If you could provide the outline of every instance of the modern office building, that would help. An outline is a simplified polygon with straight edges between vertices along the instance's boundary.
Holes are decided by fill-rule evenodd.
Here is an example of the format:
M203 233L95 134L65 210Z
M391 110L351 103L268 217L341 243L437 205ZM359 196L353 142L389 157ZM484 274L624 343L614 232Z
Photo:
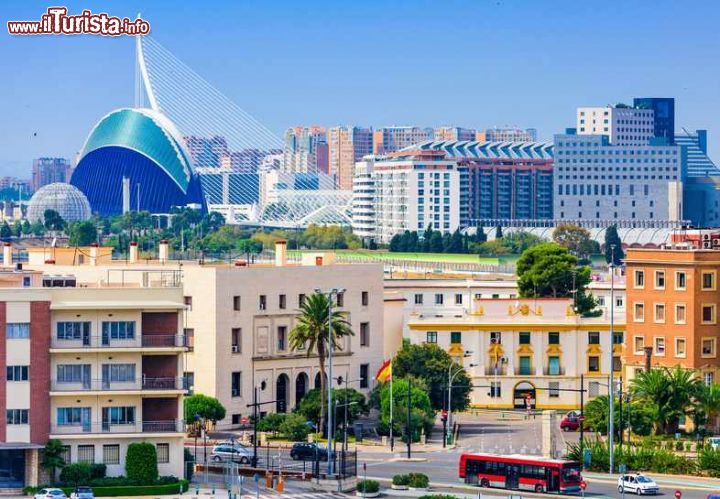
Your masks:
M572 299L488 299L466 297L472 300L469 313L458 315L417 314L409 319L408 326L411 343L433 343L439 345L465 366L474 386L484 387L471 392L472 407L502 409L547 409L566 410L580 408L581 374L585 379L588 399L607 393L606 380L612 366L614 372L620 375L625 325L623 321L616 322L611 333L608 316L584 318L573 313Z
M481 142L537 142L537 130L533 128L523 129L512 127L507 127L501 128L495 127L486 129L484 132L478 131L474 140Z
M196 205L202 208L206 207L199 178L195 171L188 152L183 143L183 138L170 120L161 113L150 109L125 109L116 110L103 117L91 131L79 156L79 161L72 175L71 183L85 194L93 211L104 216L122 214L128 206L153 213L169 213L174 206Z
M69 182L72 172L72 167L66 158L58 158L44 157L33 160L32 173L32 190L35 191L48 184L59 182L65 183Z
M188 153L194 165L201 167L220 168L222 165L222 160L230 154L226 138L225 137L216 135L208 138L204 137L191 135L182 138L187 148Z
M624 355L626 370L625 379L631 379L648 366L680 366L697 371L697 375L706 383L717 382L720 378L720 358L718 354L717 313L720 306L718 291L718 276L720 269L720 233L716 231L681 231L672 243L661 249L650 250L629 248L626 255L627 295L627 340Z
M633 103L634 108L639 109L649 109L653 110L654 116L654 137L664 139L671 145L674 143L675 127L675 98L634 98Z
M283 166L283 170L293 172L309 172L313 173L318 172L328 173L328 148L326 132L324 128L316 126L309 127L295 127L287 129L284 136Z
M401 149L432 139L433 135L433 129L429 128L422 128L415 126L392 126L388 127L383 127L375 129L373 133L373 154L380 155L395 152Z
M327 129L329 165L329 174L335 176L337 188L344 190L352 190L352 186L355 163L367 155L372 154L373 146L373 134L372 129L353 126L339 126Z
M472 141L476 140L477 131L473 129L457 127L438 127L434 129L432 138L427 140L442 141Z
M616 146L639 146L648 145L655 134L654 109L646 107L637 108L619 104L615 106L599 107L577 107L576 124L577 135L604 135L608 137L609 144Z
M645 143L636 145L616 145L611 142L608 134L603 133L598 135L580 134L555 135L554 152L553 184L555 192L553 213L556 220L601 226L614 223L632 224L636 226L669 227L685 223L683 204L683 186L685 162L682 148L678 146L660 145L650 145L648 136ZM652 123L642 126L652 131ZM625 126L622 122L624 118L619 120L621 128ZM622 143L626 139L618 138ZM652 133L647 130L644 135Z
M709 158L707 150L707 130L701 130L691 131L684 129L675 133L675 143L683 148L686 160L686 179L684 185L684 216L696 227L715 227L720 226L720 168Z

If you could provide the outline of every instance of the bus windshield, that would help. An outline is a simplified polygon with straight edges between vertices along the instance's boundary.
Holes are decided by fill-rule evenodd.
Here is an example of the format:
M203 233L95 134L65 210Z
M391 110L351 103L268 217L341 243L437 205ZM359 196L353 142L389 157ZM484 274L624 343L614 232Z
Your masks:
M562 471L562 475L561 477L563 482L579 482L581 479L581 473L579 464L571 464L563 467Z

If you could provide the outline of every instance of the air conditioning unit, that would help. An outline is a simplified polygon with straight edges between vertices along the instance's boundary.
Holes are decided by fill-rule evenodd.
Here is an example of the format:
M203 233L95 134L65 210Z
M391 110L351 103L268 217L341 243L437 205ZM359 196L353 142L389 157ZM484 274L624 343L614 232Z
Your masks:
M708 249L712 248L712 245L711 241L707 240L703 240L702 244L702 248L704 249Z
M713 247L720 247L720 239L713 239L712 242Z
M704 240L710 240L710 234L708 233L703 233L702 238Z
M239 345L232 345L232 353L239 353Z

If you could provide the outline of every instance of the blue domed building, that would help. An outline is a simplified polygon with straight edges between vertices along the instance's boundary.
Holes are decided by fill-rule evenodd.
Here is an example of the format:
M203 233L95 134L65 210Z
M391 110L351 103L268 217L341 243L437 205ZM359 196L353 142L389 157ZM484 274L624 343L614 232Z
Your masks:
M193 168L189 153L185 148L182 136L172 122L160 112L143 108L135 109L125 108L113 111L100 120L91 131L84 145L70 183L85 194L93 212L104 216L121 214L123 210L123 178L129 178L130 205L134 211L139 204L140 209L155 213L169 213L172 207L198 204L205 212L205 203L199 178Z

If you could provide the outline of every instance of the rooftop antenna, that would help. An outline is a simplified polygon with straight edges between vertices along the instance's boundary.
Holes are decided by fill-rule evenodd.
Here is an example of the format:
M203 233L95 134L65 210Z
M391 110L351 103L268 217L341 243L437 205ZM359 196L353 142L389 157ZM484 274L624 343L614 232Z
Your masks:
M140 66L141 52L141 35L135 35L135 80L134 103L134 108L140 108L144 106L142 92L142 79ZM138 11L137 19L141 19L141 13Z

